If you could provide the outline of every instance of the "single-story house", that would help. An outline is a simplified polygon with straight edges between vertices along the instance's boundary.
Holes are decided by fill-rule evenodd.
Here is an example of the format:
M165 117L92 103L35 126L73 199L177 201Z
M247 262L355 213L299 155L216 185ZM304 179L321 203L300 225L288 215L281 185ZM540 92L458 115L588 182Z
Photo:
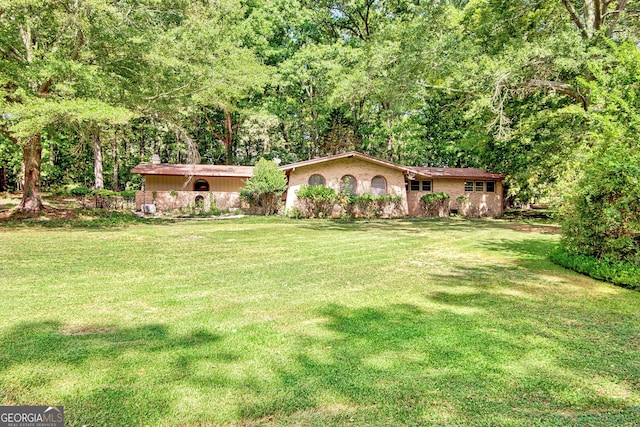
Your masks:
M393 195L400 196L402 202L398 214L403 215L421 215L420 198L426 193L445 192L451 197L451 210L458 210L457 201L458 196L467 196L469 204L479 215L496 216L502 215L504 196L502 182L505 175L474 168L444 168L403 166L357 152L349 152L335 155L317 158L281 166L288 179L288 188L283 198L287 209L297 205L297 192L302 185L323 185L339 191L347 185L355 194ZM153 163L143 163L133 168L131 172L144 175L144 189L136 193L136 203L139 210L144 205L152 204L160 211L184 208L201 203L208 207L212 197L217 207L223 209L241 208L239 193L246 179L251 178L253 168L248 166L198 165L182 165L162 164L157 161Z

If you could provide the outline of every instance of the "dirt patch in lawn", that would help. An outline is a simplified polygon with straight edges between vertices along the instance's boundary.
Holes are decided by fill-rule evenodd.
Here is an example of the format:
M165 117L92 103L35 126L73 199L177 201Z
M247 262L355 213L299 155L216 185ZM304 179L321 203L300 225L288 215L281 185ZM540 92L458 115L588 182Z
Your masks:
M35 219L39 220L66 219L74 219L78 218L78 214L74 211L65 209L57 209L49 207L45 207L42 211L36 214L24 213L20 212L17 208L9 209L11 210L0 211L0 220L24 220Z

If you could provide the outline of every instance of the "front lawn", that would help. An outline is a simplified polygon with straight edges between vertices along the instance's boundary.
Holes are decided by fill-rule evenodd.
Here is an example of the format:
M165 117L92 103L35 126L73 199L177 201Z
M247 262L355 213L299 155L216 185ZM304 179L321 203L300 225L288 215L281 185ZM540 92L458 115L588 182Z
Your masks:
M497 221L450 220L357 222L297 221L275 218L242 219L130 225L122 228L0 228L0 405L64 405L67 426L360 425L462 425L485 426L576 425L640 425L640 293L587 278L552 264L546 257L559 238L550 227L532 227Z

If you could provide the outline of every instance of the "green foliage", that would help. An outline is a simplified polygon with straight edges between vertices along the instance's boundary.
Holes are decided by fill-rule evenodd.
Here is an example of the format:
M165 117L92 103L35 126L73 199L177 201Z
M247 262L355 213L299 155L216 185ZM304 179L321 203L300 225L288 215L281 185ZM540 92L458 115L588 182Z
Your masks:
M612 47L609 69L605 72L597 67L593 69L594 79L589 82L593 96L592 102L599 107L588 114L592 123L592 131L587 137L592 146L575 165L575 182L568 188L564 214L562 247L567 253L577 257L586 256L607 263L628 263L640 267L640 154L638 150L637 136L640 131L640 98L637 94L640 89L640 51L630 43Z
M379 218L386 215L394 216L401 204L402 200L401 196L389 195L373 195L369 193L355 196L352 203L355 205L355 209L356 215L360 215L366 218Z
M78 186L70 189L71 196L72 195L78 197L83 197L88 195L91 194L92 190L85 186Z
M102 189L100 190L96 190L92 191L92 195L99 197L111 197L116 196L119 194L111 190Z
M447 193L441 192L435 192L423 195L420 199L420 204L424 215L430 217L443 217L449 215L450 203L450 197Z
M101 189L103 190L93 190L91 193L95 200L95 207L105 209L116 210L135 209L135 191L130 191L116 192L109 190Z
M253 172L253 176L246 181L244 186L241 190L240 195L241 199L248 203L255 212L264 215L271 215L278 211L280 198L287 187L287 179L285 173L278 169L278 165L275 162L264 159L260 159L256 164Z
M334 206L338 200L338 194L331 188L320 185L312 186L304 185L298 190L297 195L300 207L301 214L305 217L312 218L318 218L330 216Z
M637 290L640 290L640 264L623 261L611 261L586 255L578 254L569 251L561 247L556 247L550 254L550 259L555 263L562 266L597 279L607 281L617 285Z
M562 245L564 249L571 253L588 256L613 262L626 261L640 266L640 156L636 146L625 146L616 141L596 149L589 160L582 164L584 176L576 183L573 193L569 196L564 210L563 235Z
M302 211L301 209L296 206L291 207L293 208L288 209L286 213L287 217L294 219L300 219L305 218L305 216Z

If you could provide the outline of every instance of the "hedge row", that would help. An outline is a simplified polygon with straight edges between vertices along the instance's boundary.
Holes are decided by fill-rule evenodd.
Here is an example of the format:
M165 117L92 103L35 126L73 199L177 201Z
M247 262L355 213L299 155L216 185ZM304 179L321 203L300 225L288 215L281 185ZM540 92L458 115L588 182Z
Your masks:
M588 256L572 254L561 247L556 247L550 254L550 258L552 262L580 273L585 274L596 279L607 281L615 284L621 286L636 290L640 290L640 265L633 264L628 262L612 262Z

